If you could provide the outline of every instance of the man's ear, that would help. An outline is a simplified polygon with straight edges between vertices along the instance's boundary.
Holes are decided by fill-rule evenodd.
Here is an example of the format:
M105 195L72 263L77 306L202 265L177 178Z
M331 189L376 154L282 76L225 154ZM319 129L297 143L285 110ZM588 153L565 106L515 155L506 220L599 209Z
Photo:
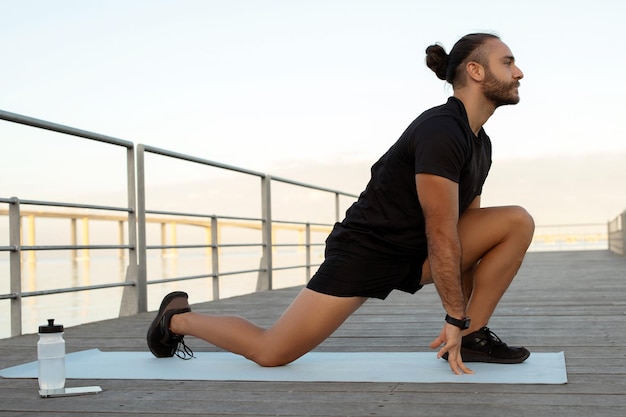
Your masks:
M479 82L483 81L485 77L485 68L480 64L476 62L471 61L466 64L466 70L468 77L472 78L474 81Z

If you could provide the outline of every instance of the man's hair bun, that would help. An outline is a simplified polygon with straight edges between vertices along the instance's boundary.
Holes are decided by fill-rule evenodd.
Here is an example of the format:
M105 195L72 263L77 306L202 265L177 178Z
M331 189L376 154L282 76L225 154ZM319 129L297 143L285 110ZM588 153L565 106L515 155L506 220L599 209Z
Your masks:
M449 56L441 45L437 44L427 46L426 51L426 64L436 75L439 79L443 80L447 80L447 73L449 58Z

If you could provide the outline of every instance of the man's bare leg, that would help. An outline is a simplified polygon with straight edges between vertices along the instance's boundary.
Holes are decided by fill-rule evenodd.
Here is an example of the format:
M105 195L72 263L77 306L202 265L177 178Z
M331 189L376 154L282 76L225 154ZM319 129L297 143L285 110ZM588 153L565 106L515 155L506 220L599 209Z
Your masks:
M467 334L486 326L498 303L514 278L531 243L534 230L534 223L531 216L521 207L511 206L475 209L468 209L459 219L458 230L462 248L462 276L464 281L471 280L463 283L464 292L466 296L471 292L467 306L467 316L472 319L470 329L466 330ZM423 267L422 284L433 283L427 260Z
M219 316L198 314L193 312L173 315L170 324L170 330L179 335L189 335L200 338L216 346L241 355L263 366L281 366L293 361L311 350L327 338L355 311L368 299L363 297L335 297L304 288L289 307L272 327L264 329L243 318L235 316Z

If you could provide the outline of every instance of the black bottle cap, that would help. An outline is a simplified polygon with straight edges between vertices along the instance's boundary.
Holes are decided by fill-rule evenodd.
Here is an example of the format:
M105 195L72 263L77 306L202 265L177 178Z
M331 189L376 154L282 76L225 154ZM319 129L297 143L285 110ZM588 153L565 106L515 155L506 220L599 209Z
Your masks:
M45 325L39 326L39 333L59 333L64 331L64 329L63 325L55 325L54 323L54 319L48 319L48 325Z

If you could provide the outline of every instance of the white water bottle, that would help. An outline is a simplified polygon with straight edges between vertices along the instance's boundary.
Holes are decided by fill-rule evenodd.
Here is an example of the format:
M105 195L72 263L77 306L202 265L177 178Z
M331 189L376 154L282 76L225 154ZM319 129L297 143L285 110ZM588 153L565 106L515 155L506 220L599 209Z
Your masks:
M54 319L48 319L48 325L39 326L39 340L37 344L38 364L38 380L40 389L45 390L63 389L65 384L65 342L63 338L64 330L63 325L54 325Z

